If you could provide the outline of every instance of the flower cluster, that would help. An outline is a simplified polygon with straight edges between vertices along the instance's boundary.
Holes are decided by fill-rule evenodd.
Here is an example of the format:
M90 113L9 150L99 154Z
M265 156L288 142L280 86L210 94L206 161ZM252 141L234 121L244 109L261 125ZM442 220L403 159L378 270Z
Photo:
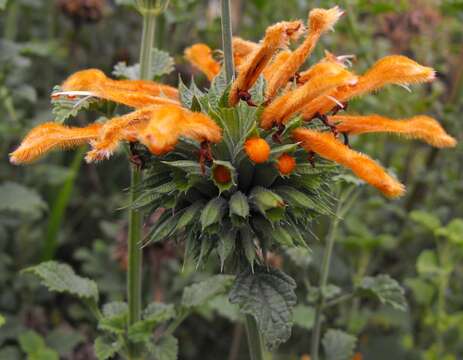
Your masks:
M45 123L32 130L11 156L12 163L31 162L54 148L71 148L87 143L92 146L85 159L90 162L102 160L112 155L122 141L130 143L132 154L138 158L146 173L140 197L131 207L154 209L164 208L164 212L148 236L147 241L157 241L178 235L186 239L186 254L200 262L215 248L223 263L231 256L235 259L247 259L250 264L265 260L266 251L274 246L305 246L310 221L318 214L330 214L330 182L337 170L336 163L350 169L360 178L391 198L404 194L404 186L369 157L352 149L347 142L348 135L372 132L389 132L421 140L437 147L455 147L456 140L448 135L437 121L425 115L397 121L378 115L338 115L350 99L370 93L391 83L404 86L431 81L435 78L435 71L403 56L388 56L378 61L364 74L358 75L348 69L349 56L336 56L328 52L322 60L305 70L300 70L313 51L320 37L333 27L342 14L338 6L330 9L315 9L309 12L307 25L302 21L281 22L269 27L260 44L237 38L232 42L237 75L233 83L227 85L219 62L214 59L213 52L206 44L196 44L185 51L185 57L211 81L210 89L200 90L193 82L189 88L180 82L179 89L149 81L108 79L101 71L93 69L78 72L69 77L52 97L65 97L79 102L89 98L102 99L126 105L134 109L130 113L82 128L70 127L55 123ZM291 51L289 45L305 35L304 40Z

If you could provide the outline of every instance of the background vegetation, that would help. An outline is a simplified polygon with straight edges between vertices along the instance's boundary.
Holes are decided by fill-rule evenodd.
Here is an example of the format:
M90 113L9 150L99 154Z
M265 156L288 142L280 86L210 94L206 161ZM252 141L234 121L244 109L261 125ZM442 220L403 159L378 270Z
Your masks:
M385 54L403 54L438 70L438 81L408 93L398 86L349 104L354 110L400 118L423 112L438 118L449 132L460 140L460 145L453 150L443 152L415 143L404 143L381 136L366 136L352 141L352 147L360 146L395 172L408 188L407 196L399 200L387 200L370 188L361 187L334 235L336 242L330 277L330 292L335 300L326 313L325 324L359 336L356 351L366 359L457 359L463 357L463 190L463 160L461 111L463 107L463 3L458 0L407 0L385 1L343 0L337 3L348 12L336 27L336 32L324 37L312 59L321 59L323 47L336 54L356 54L355 68L359 73ZM109 74L118 61L137 62L141 20L129 5L130 0L0 0L0 114L0 151L3 159L0 177L0 359L35 359L33 349L45 349L43 359L93 359L95 324L80 303L65 296L51 294L21 270L42 260L55 259L71 264L76 271L96 280L105 301L123 300L126 259L126 211L114 211L127 204L128 166L116 157L97 166L88 166L82 161L83 151L53 154L43 161L27 168L8 166L8 154L30 128L53 117L49 109L49 95L53 86L78 69L97 67ZM180 359L247 359L246 341L237 311L224 297L219 297L199 308L175 331L180 343ZM200 85L207 81L195 73L182 57L183 50L193 43L201 41L220 49L219 5L217 1L173 0L158 24L156 45L176 58L175 72L162 80L175 84L179 75L187 82L195 74ZM312 283L317 283L323 242L330 228L329 220L320 218L313 228L312 255L302 257L296 252L274 254L273 265L284 268L298 283L298 300L292 337L274 356L279 359L299 359L310 351L310 333L314 320ZM184 287L217 271L216 261L199 270L182 264L183 250L179 244L165 243L145 248L145 300L177 302ZM334 6L334 1L284 0L234 0L233 7L234 34L257 41L268 25L286 18L305 18L309 8ZM349 293L364 276L374 276L380 272L388 274L406 287L407 312L364 300L335 297L341 288Z

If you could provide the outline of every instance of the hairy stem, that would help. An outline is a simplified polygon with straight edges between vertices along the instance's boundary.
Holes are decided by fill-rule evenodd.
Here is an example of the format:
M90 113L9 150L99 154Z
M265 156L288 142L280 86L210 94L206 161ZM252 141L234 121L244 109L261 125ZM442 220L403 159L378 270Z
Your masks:
M264 352L262 344L262 340L258 329L256 321L252 315L246 315L245 319L246 321L246 330L247 336L250 355L250 360L264 360Z
M230 0L221 0L221 14L222 36L223 47L225 66L225 71L226 79L228 83L232 81L234 76L233 50L232 49L232 32L231 13Z
M142 231L142 214L138 210L130 209L129 214L128 247L127 295L129 310L128 324L132 324L141 319L141 301L142 279L142 250L140 246ZM147 11L142 13L143 17L143 27L140 54L140 75L141 79L151 79L151 57L155 34L156 13ZM142 170L136 165L132 163L131 170L130 200L132 203L138 196L139 186L142 180ZM137 355L136 349L131 345L129 348L129 359L135 359Z

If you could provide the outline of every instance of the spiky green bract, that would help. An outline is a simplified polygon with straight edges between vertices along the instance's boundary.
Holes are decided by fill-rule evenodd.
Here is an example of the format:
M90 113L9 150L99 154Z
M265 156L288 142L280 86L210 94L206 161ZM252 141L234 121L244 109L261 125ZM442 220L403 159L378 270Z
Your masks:
M329 185L336 168L318 160L315 168L307 161L307 154L297 148L289 136L291 126L296 126L299 120L295 119L281 136L281 142L274 142L272 134L257 128L263 105L253 106L241 102L235 107L228 107L228 88L223 76L219 74L207 91L201 91L193 81L189 87L180 82L180 99L187 108L207 114L223 128L223 142L211 146L213 161L206 162L202 168L199 161L200 145L186 140L180 142L174 151L161 158L148 156L145 164L146 174L141 194L132 206L147 208L148 214L157 211L162 213L148 233L145 244L172 238L186 241L185 250L186 260L194 261L198 267L215 250L223 266L227 261L252 268L265 262L265 256L268 250L298 246L307 247L311 221L320 214L329 214L331 209ZM273 155L267 163L256 165L250 162L242 147L246 139L257 135L265 139L271 147ZM281 176L274 164L278 155L285 152L291 153L297 159L297 168L291 176ZM214 178L215 170L219 165L230 174L230 183L224 183ZM265 92L265 84L260 80L253 91L253 99L264 99L257 94Z

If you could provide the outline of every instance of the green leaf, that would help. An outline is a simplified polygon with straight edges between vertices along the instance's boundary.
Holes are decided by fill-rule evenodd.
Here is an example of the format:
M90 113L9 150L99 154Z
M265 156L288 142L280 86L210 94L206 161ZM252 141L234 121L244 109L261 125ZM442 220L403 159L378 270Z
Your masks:
M144 311L142 320L138 321L131 326L130 327L128 333L129 339L134 342L145 342L149 340L156 326L161 323L171 319L175 317L175 311L174 306L170 304L156 303L151 303Z
M246 219L249 215L250 210L247 198L242 192L238 191L231 196L231 197L229 201L229 213L231 218L237 217L242 219Z
M152 352L156 360L176 360L178 357L178 341L175 337L171 336L164 336L157 341Z
M67 293L78 297L85 300L98 301L98 291L96 283L92 280L76 275L72 268L69 265L60 263L53 261L48 261L32 267L25 269L24 272L32 273L39 277L42 284L52 291L60 293Z
M6 322L6 321L3 315L0 314L0 329Z
M89 95L85 97L81 98L70 99L69 97L63 96L52 97L51 103L52 105L52 112L55 117L55 121L59 123L64 123L68 118L75 117L81 111L88 110L94 105L102 100L95 97ZM61 91L60 86L54 86L53 93Z
M287 202L293 207L298 207L307 210L313 210L318 212L322 214L327 214L326 208L318 203L316 199L311 199L308 195L289 186L282 186L275 189L276 192Z
M212 309L217 312L217 314L233 322L237 322L239 318L239 310L238 306L230 303L228 296L224 295L219 295L208 302L208 306Z
M122 342L113 339L109 337L98 336L95 341L94 348L95 354L98 360L105 360L110 358L114 356L118 352L122 349Z
M179 96L180 101L186 108L191 109L193 101L194 95L194 94L191 89L188 88L184 83L181 77L179 76L178 84Z
M279 195L274 192L263 187L258 186L254 188L250 193L249 200L252 205L263 215L271 220L277 219L281 217L284 212L285 202Z
M235 249L235 245L237 233L236 230L231 230L227 227L219 236L217 247L217 251L221 262L221 271L223 271L224 265L228 257L232 254Z
M438 263L438 258L436 252L432 250L425 250L420 253L416 263L417 272L422 275L435 275L440 274L441 270Z
M5 10L7 6L9 0L0 0L0 10Z
M373 296L377 298L382 304L386 304L391 306L396 309L406 311L407 307L407 303L404 294L404 290L396 280L392 279L389 275L382 274L375 277L367 277L363 278L361 282L359 287L360 291Z
M436 292L436 288L424 280L420 278L408 278L405 283L407 287L409 287L412 291L417 303L424 305L431 305L431 304Z
M291 144L287 144L274 147L272 149L270 153L271 158L274 159L278 158L278 157L284 153L289 153L293 152L298 148L299 144L297 143L293 143Z
M201 167L198 161L186 160L179 160L175 161L162 161L162 163L167 165L181 170L189 174L201 175L202 174L201 169Z
M135 64L130 66L128 66L126 62L118 62L114 67L112 73L115 77L120 78L132 80L138 80L140 77L140 66L139 64Z
M19 184L11 182L4 182L0 187L0 211L5 211L17 213L27 216L36 217L43 213L43 211L47 209L47 205L36 191L25 187Z
M294 309L293 313L294 315L294 324L302 328L307 330L311 330L313 327L315 320L315 310L313 307L304 305L297 305Z
M312 257L312 253L308 248L298 247L293 247L295 248L291 248L285 249L285 252L291 260L293 262L298 266L305 268L308 268L309 266L312 262L313 258Z
M216 197L208 202L203 209L201 213L200 220L203 231L211 226L216 224L221 221L226 210L227 205L226 200L221 197Z
M32 330L29 330L19 335L19 343L21 348L26 354L31 355L38 352L42 349L46 347L44 340L39 334Z
M180 229L184 228L193 222L203 206L203 202L202 201L198 201L186 208L180 217L177 223L176 229Z
M151 74L152 72L153 77L158 77L169 74L174 70L174 64L175 66L174 60L168 53L160 49L154 48L151 55L152 57Z
M463 219L457 218L451 221L448 225L442 228L439 228L435 230L435 235L437 236L441 236L446 238L451 242L457 245L459 245L463 244Z
M352 359L357 340L355 337L342 331L333 329L329 329L325 334L322 341L323 346L326 360L348 360Z
M103 318L99 322L98 327L102 330L110 332L114 334L123 334L126 329L128 317L128 305L124 302L111 302L103 306Z
M61 327L58 327L47 334L46 338L45 340L49 347L57 351L60 356L69 358L76 347L87 340L80 332L65 328Z
M288 340L291 334L292 318L293 309L297 299L295 293L296 284L293 279L278 269L257 268L253 274L251 271L245 271L238 276L230 293L230 302L233 304L238 304L242 313L249 314L255 318L260 332L265 342L266 346L270 349L274 349L284 342Z
M441 223L438 217L437 217L431 213L423 211L415 210L410 213L410 219L411 219L418 224L431 231L433 231L440 227L441 227Z
M256 247L254 241L255 238L254 233L250 227L248 226L244 226L239 229L240 238L242 247L243 247L245 257L251 267L251 269L254 269L254 263L256 256Z
M219 295L226 293L233 284L234 276L228 275L215 275L203 281L196 283L185 288L183 292L181 304L186 307L196 307L204 304L211 299Z

